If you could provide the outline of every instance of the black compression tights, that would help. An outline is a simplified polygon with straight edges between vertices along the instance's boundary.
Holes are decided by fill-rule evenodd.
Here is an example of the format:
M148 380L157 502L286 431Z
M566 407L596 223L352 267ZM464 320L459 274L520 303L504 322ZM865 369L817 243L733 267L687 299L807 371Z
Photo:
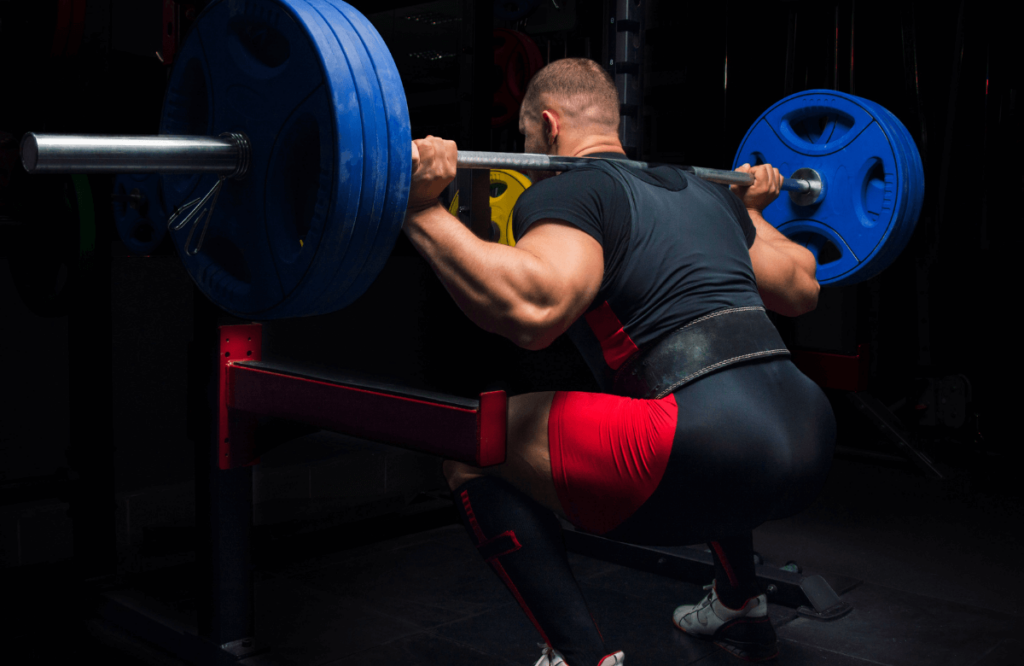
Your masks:
M831 464L835 440L835 419L825 394L787 359L775 359L734 366L692 382L675 393L678 412L673 445L663 477L652 495L626 520L602 536L619 541L644 545L679 546L710 542L726 536L746 535L765 521L787 517L804 509L820 492Z
M774 359L733 366L687 385L675 393L678 410L676 432L668 465L658 488L632 516L603 536L620 541L645 545L679 546L707 542L714 556L716 589L724 605L738 609L749 597L758 595L753 559L752 530L767 520L791 516L806 507L819 493L831 465L835 439L835 421L829 402L819 387L806 377L788 359Z
M721 602L729 608L738 609L749 599L762 593L757 584L753 556L752 532L744 535L717 539L708 543L713 555L715 572L715 588Z

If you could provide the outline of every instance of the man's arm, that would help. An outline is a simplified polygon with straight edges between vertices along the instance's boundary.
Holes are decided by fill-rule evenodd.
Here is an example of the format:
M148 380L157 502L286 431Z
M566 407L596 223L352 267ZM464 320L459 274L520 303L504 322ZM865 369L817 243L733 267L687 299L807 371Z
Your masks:
M404 230L412 243L425 258L463 312L480 327L508 338L519 346L533 350L547 347L578 318L595 297L603 277L603 249L594 238L577 228L557 220L540 220L512 247L481 240L436 202L438 195L454 177L457 152L454 142L428 137L413 144L413 176Z
M425 210L407 215L404 230L413 244L430 265L462 311L481 328L508 338L520 347L535 350L547 347L580 316L596 295L603 275L603 252L599 243L581 230L558 220L544 220L537 223L513 247L481 240L439 204Z
M731 186L732 191L742 200L755 227L756 237L749 251L759 293L766 308L786 316L794 317L815 309L820 288L816 278L816 260L809 250L787 238L764 219L760 212L779 195L782 179L778 170L768 164L751 167L746 164L735 170L755 175L755 183L748 187Z
M754 243L749 250L752 265L760 294L766 308L786 316L794 317L816 309L820 287L816 279L816 262L812 253L804 247L791 241L764 219L758 210L747 210L757 232Z

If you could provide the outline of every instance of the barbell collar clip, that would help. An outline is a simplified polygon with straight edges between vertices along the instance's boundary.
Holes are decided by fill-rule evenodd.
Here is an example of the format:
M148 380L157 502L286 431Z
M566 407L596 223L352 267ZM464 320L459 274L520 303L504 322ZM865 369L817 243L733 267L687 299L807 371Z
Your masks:
M203 197L190 201L175 209L167 221L167 226L170 231L178 231L190 222L195 220L183 246L183 250L187 256L195 256L201 249L219 195L227 176L221 175L211 188ZM195 247L191 249L191 241L201 222L202 224L202 231ZM178 223L174 224L179 215L188 211L184 218ZM209 207L205 207L208 201L210 203Z
M810 206L818 204L823 200L826 190L826 182L819 172L814 169L805 167L796 170L788 180L807 183L808 186L806 190L790 190L790 197L794 204L800 206Z

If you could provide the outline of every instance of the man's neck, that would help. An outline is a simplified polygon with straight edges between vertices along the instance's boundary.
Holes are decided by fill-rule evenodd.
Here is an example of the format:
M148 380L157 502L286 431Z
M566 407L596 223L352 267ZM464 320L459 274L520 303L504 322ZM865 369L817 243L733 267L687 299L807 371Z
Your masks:
M577 142L567 143L559 145L555 154L566 156L579 157L596 153L617 153L626 155L617 137L597 136L591 136Z
M621 146L621 144L604 144L602 145L575 152L575 156L584 156L589 154L602 153L615 153L624 155L626 154L624 150Z

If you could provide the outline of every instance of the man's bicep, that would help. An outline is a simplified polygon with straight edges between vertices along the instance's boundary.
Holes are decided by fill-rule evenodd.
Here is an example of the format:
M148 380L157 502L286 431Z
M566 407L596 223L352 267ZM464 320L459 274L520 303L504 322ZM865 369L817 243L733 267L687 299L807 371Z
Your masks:
M546 326L561 328L555 337L579 317L596 296L603 278L604 259L602 246L594 237L568 222L554 219L544 219L534 223L517 243L515 249L530 253L537 259L540 270L538 278L538 306L545 311Z

